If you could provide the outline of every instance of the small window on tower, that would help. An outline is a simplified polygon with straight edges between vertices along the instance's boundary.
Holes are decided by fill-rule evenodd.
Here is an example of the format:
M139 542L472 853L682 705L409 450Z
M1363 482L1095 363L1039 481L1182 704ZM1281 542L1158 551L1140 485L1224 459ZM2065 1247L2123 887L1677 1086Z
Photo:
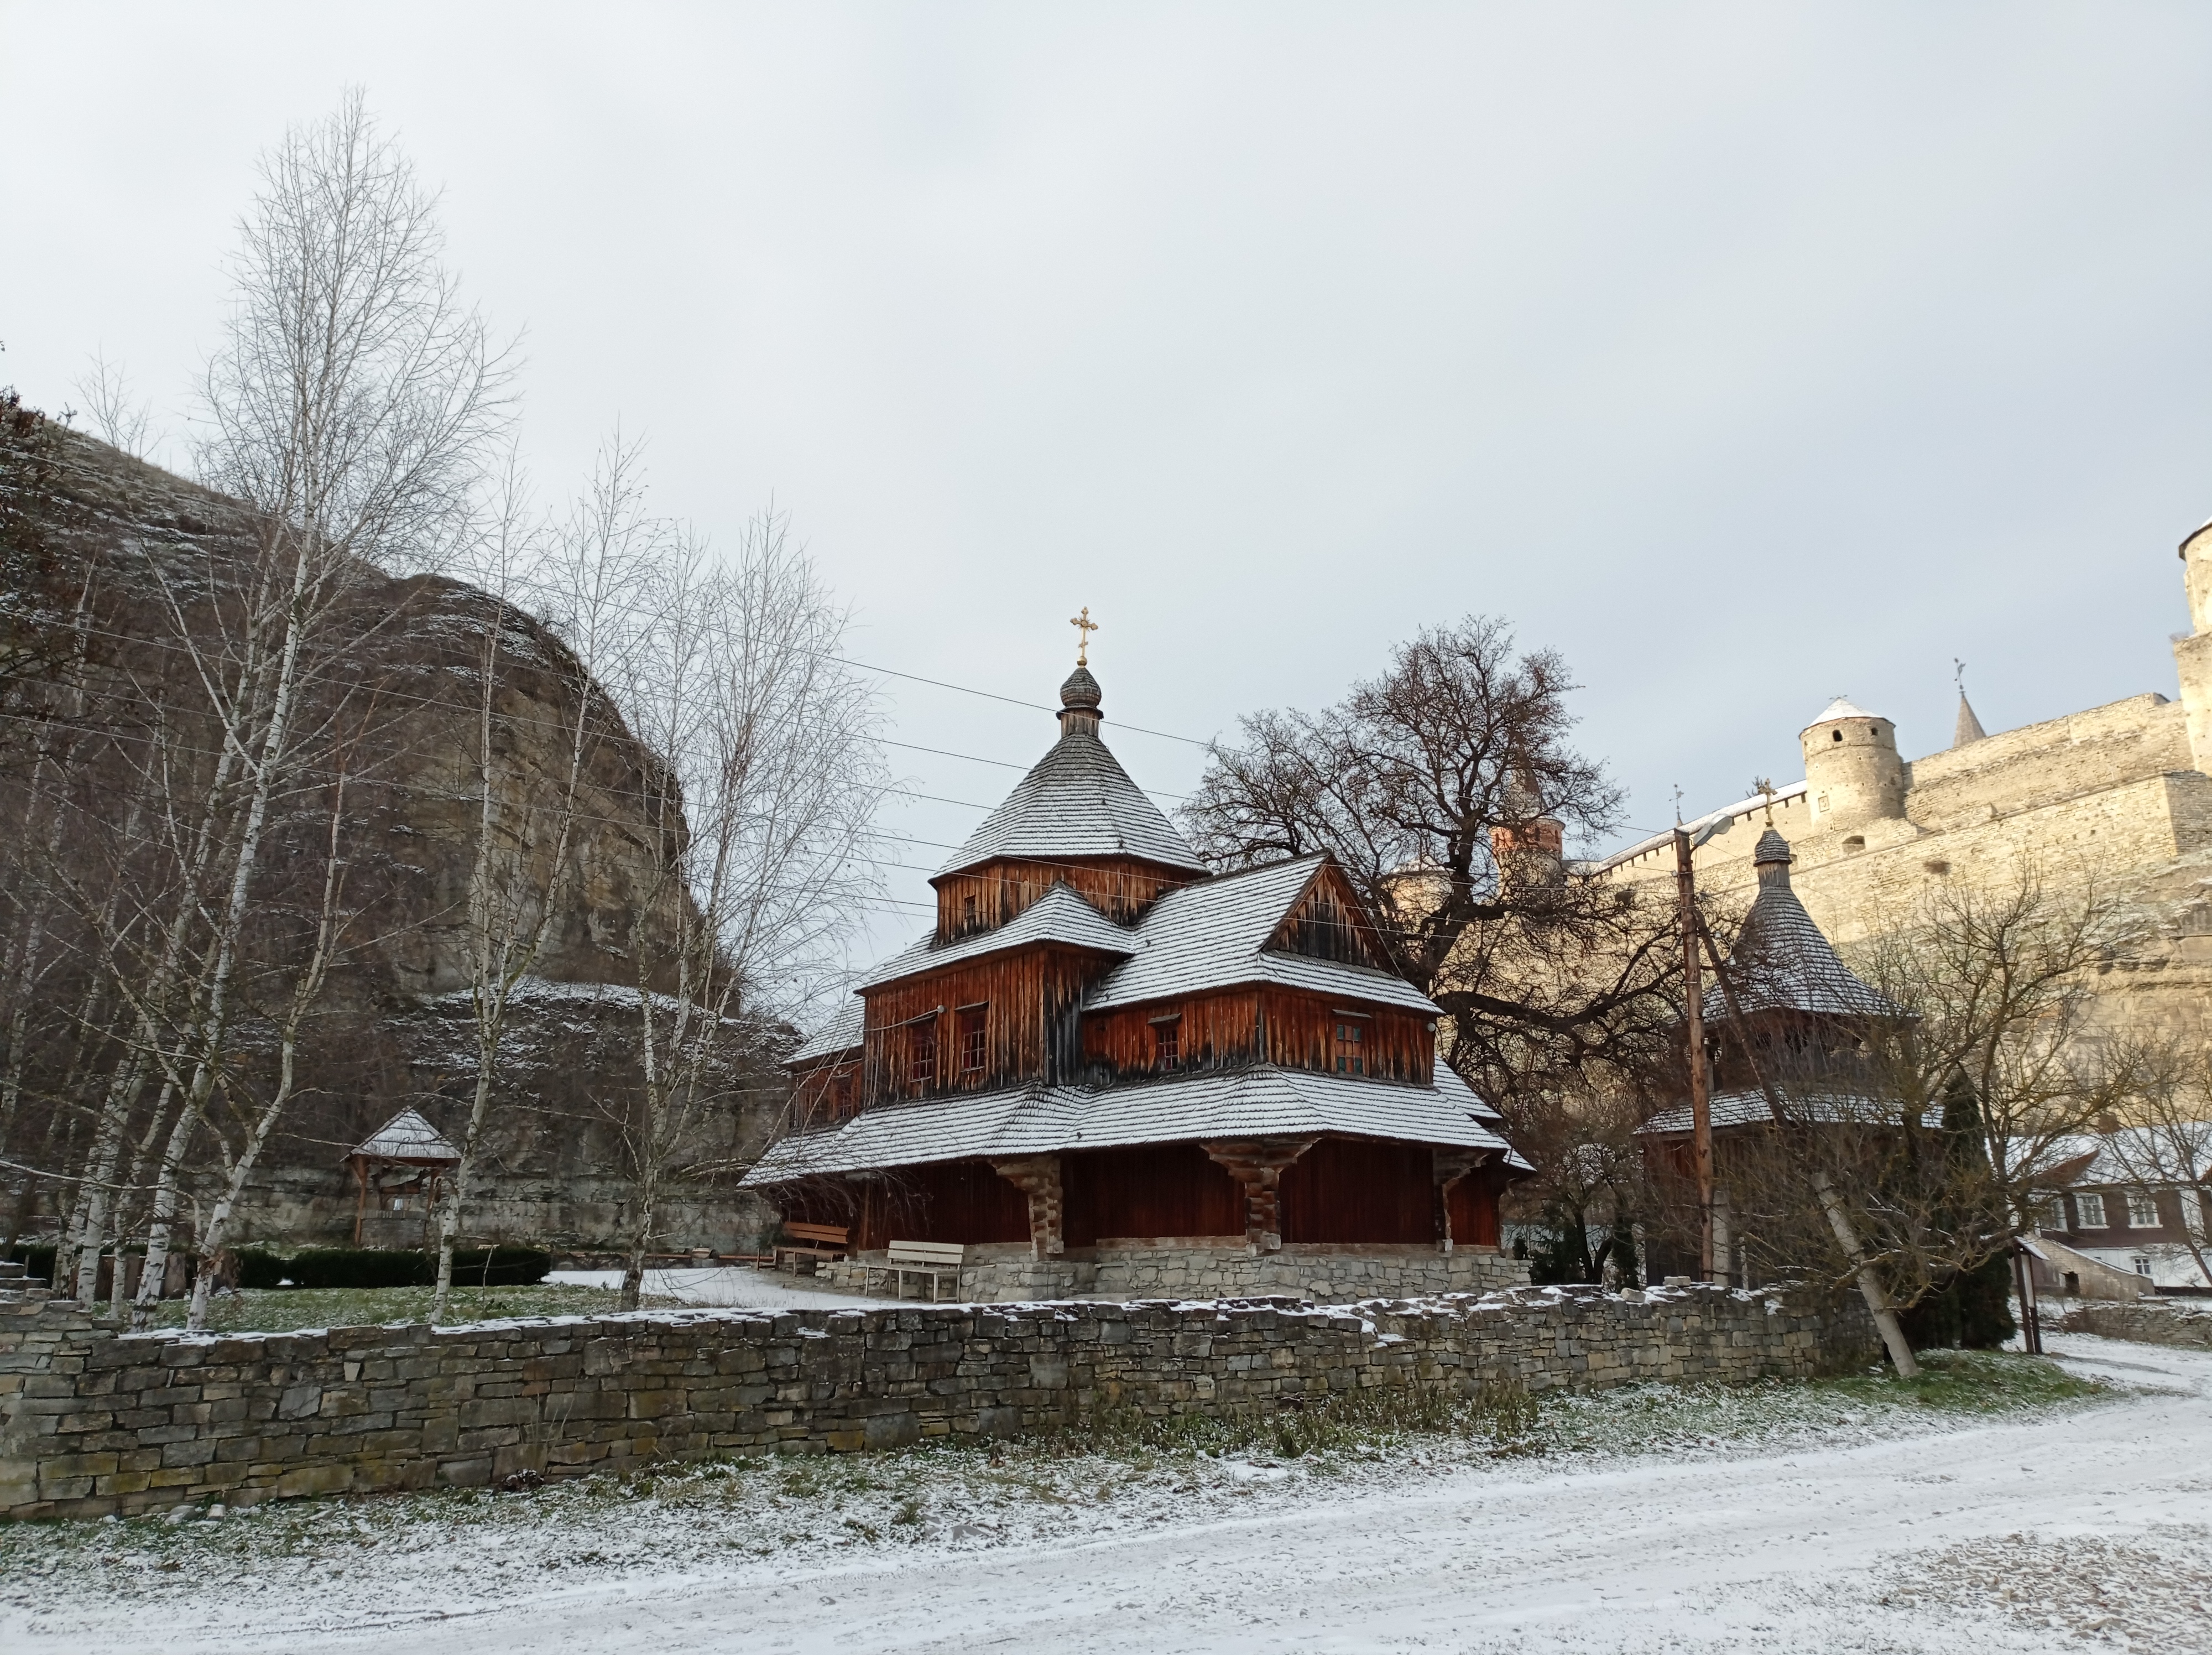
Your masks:
M963 1010L959 1014L959 1030L961 1068L963 1074L975 1074L985 1069L987 1058L987 1007L979 1007Z
M835 1121L848 1118L855 1113L854 1077L853 1072L848 1069L837 1073L832 1082L831 1117Z
M1180 1058L1180 1021L1165 1021L1152 1025L1155 1068L1164 1070L1178 1068Z
M1335 1025L1334 1047L1334 1065L1336 1072L1342 1074L1364 1074L1363 1028L1357 1022L1340 1021Z
M909 1081L919 1085L933 1083L937 1077L937 1034L934 1019L916 1025L910 1032L908 1075Z
M972 894L968 894L963 897L963 920L964 925L972 926L975 922L977 909L976 897Z

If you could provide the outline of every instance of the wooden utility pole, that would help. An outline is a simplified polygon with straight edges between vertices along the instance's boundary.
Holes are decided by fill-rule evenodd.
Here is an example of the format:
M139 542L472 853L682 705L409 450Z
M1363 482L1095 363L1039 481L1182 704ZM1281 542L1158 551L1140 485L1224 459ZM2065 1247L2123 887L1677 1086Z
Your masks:
M1684 957L1686 1052L1692 1115L1693 1153L1700 1220L1699 1280L1709 1282L1714 1280L1715 1254L1714 1212L1714 1165L1708 1078L1702 1013L1702 988L1692 857L1693 845L1688 829L1678 824L1674 833Z

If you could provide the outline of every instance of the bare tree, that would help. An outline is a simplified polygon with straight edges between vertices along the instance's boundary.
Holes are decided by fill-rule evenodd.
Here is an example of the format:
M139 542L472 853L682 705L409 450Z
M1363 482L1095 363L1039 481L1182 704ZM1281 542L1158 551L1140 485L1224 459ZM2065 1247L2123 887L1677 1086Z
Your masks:
M212 764L155 772L189 780L162 799L179 873L154 946L133 952L118 978L138 1020L96 1132L94 1165L106 1182L149 1061L161 1068L175 1115L160 1162L145 1274L156 1292L188 1153L219 1092L229 1086L240 974L269 835L279 814L331 788L347 697L326 691L344 650L359 648L364 622L348 601L369 571L438 563L465 540L488 446L504 419L507 365L441 266L434 200L354 92L328 120L294 131L263 161L261 192L242 227L230 323L204 378L201 468L207 483L248 508L255 541L249 561L192 579L149 554L148 567L216 752ZM241 1185L269 1133L258 1129L226 1161L224 1185ZM221 1210L198 1238L204 1269L223 1242ZM293 974L319 987L321 970Z
M2204 1282L2212 1281L2212 1074L2200 1053L2191 1061L2177 1061L2172 1078L2162 1084L2146 1085L2130 1104L2130 1125L2113 1120L2100 1123L2106 1148L2129 1180L2148 1190L2171 1189L2178 1192L2183 1239Z
M73 387L84 401L88 424L94 435L137 459L148 458L152 414L150 407L132 399L126 376L119 364L110 362L102 352L95 352L88 372Z
M602 453L592 484L560 528L550 553L524 526L519 480L510 469L503 502L475 573L493 604L480 643L475 745L477 832L465 925L477 1062L470 1110L461 1134L459 1160L443 1185L433 1322L444 1321L452 1288L454 1248L495 1092L509 1007L519 986L536 968L548 936L576 880L570 854L586 778L603 742L622 736L621 721L601 687L631 634L621 615L624 595L659 552L665 529L645 515L639 447L617 435ZM547 798L528 779L504 776L499 754L510 749L498 708L507 637L519 605L534 600L550 607L558 638L536 631L529 642L533 652L558 651L554 667L572 697L571 715L562 734L563 767Z
M1760 963L1712 959L1731 1006L1723 1041L1736 1040L1770 1105L1769 1129L1733 1140L1726 1174L1739 1255L1778 1275L1810 1269L1859 1286L1902 1373L1913 1372L1895 1317L1983 1271L2029 1224L2044 1177L2087 1126L2166 1080L2171 1056L2159 1043L2130 1040L2095 1024L2089 977L2130 935L2125 907L2087 874L2060 882L2025 864L2002 883L1944 885L1925 891L1892 928L1855 952L1858 974L1896 1009L1850 1019L1850 1029L1778 1025L1753 1040L1736 1001L1757 989Z
M1208 861L1225 869L1325 849L1346 867L1380 922L1396 969L1450 1015L1450 1061L1470 1082L1494 1098L1607 1087L1641 1069L1678 1018L1680 936L1668 905L1564 861L1556 834L1597 835L1616 824L1620 794L1601 768L1570 746L1571 677L1553 651L1517 652L1504 622L1473 615L1450 626L1425 630L1394 651L1390 667L1320 714L1271 710L1243 718L1237 746L1218 746L1182 820Z
M714 1080L734 1041L756 1037L766 1021L814 997L875 881L866 855L884 776L878 739L878 715L871 691L839 658L848 620L803 551L790 543L787 518L771 512L752 521L732 563L718 569L696 537L678 534L647 590L646 634L626 664L627 706L639 738L657 759L643 781L648 872L638 894L633 938L640 1018L641 1097L625 1123L633 1188L623 1302L635 1306L680 1149L716 1098Z

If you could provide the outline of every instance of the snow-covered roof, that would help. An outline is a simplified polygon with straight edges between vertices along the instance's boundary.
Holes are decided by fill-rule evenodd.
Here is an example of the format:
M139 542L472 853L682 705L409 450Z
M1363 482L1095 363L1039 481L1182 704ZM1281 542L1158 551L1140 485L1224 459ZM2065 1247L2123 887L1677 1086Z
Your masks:
M1097 734L1073 721L1056 742L939 871L940 876L1000 858L1137 857L1171 867L1203 873L1206 866L1152 800L1138 788Z
M755 1188L801 1177L951 1160L1207 1139L1334 1134L1496 1150L1516 1171L1529 1166L1492 1127L1497 1116L1441 1061L1431 1086L1414 1086L1271 1066L1193 1074L1104 1088L1030 1086L982 1093L876 1106L827 1131L787 1138L772 1147L742 1182Z
M412 1107L403 1109L350 1153L355 1155L373 1159L410 1162L446 1163L459 1162L459 1152Z
M1807 728L1826 723L1848 718L1873 718L1880 716L1858 707L1846 697L1839 697L1833 700Z
M2043 1178L2070 1187L2169 1187L2212 1179L2212 1123L2191 1123L2170 1132L2140 1127L2124 1127L2111 1134L2081 1135L2052 1140L2038 1171Z
M800 1065L860 1048L863 1044L866 1004L857 995L842 1001L827 1021L786 1059L787 1065Z
M1771 827L1763 833L1753 854L1761 884L1730 952L1739 982L1739 1005L1745 1013L1784 1009L1818 1013L1898 1018L1902 1010L1850 971L1794 892L1789 876L1790 855L1787 841ZM1730 1009L1718 985L1707 989L1702 1010L1707 1019L1723 1019Z
M1809 785L1802 780L1776 788L1771 795L1754 794L1681 824L1695 842L1708 828L1722 833L1731 830L1735 823L1745 819L1773 806L1780 806L1804 796ZM1672 841L1674 830L1668 829L1643 838L1618 851L1591 861L1574 864L1579 871L1602 872L1627 862Z
M1899 1119L1897 1104L1856 1093L1840 1092L1799 1092L1784 1090L1783 1099L1786 1118L1791 1123L1839 1124L1844 1123L1882 1124ZM1716 1092L1710 1100L1711 1124L1716 1129L1768 1124L1773 1117L1764 1090L1751 1086ZM1686 1104L1656 1113L1638 1131L1649 1135L1687 1134L1693 1129L1691 1107ZM1923 1125L1931 1129L1941 1126L1941 1109L1931 1109L1923 1117Z
M931 936L877 965L855 985L862 989L994 952L1049 942L1127 957L1139 947L1137 932L1109 921L1066 883L1055 883L1036 901L1005 925L939 944Z
M1404 1008L1432 1017L1439 1012L1435 1004L1393 973L1365 966L1268 951L1263 946L1312 882L1327 858L1318 853L1175 890L1160 897L1133 933L1138 945L1131 958L1109 973L1085 1001L1086 1011L1105 1010L1204 990L1253 983L1268 983Z

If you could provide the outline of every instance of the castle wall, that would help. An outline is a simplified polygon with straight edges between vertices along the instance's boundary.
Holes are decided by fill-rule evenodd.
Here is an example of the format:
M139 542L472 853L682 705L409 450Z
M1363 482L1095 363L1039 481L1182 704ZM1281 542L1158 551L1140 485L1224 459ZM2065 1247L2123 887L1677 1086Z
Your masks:
M1773 820L1796 855L1792 883L1816 922L1844 949L1904 920L1929 889L1945 882L2002 886L2029 865L2061 886L2095 881L2120 897L2138 922L2140 935L2100 972L2095 985L2110 1024L2201 1038L2212 1023L2212 778L2193 768L2184 704L2148 693L1928 755L1906 764L1901 812L1886 818L1821 820L1815 786L1777 800ZM1701 891L1747 903L1756 885L1750 856L1763 822L1763 806L1750 804L1693 855ZM1613 877L1637 881L1673 879L1675 851L1664 839L1615 865Z

